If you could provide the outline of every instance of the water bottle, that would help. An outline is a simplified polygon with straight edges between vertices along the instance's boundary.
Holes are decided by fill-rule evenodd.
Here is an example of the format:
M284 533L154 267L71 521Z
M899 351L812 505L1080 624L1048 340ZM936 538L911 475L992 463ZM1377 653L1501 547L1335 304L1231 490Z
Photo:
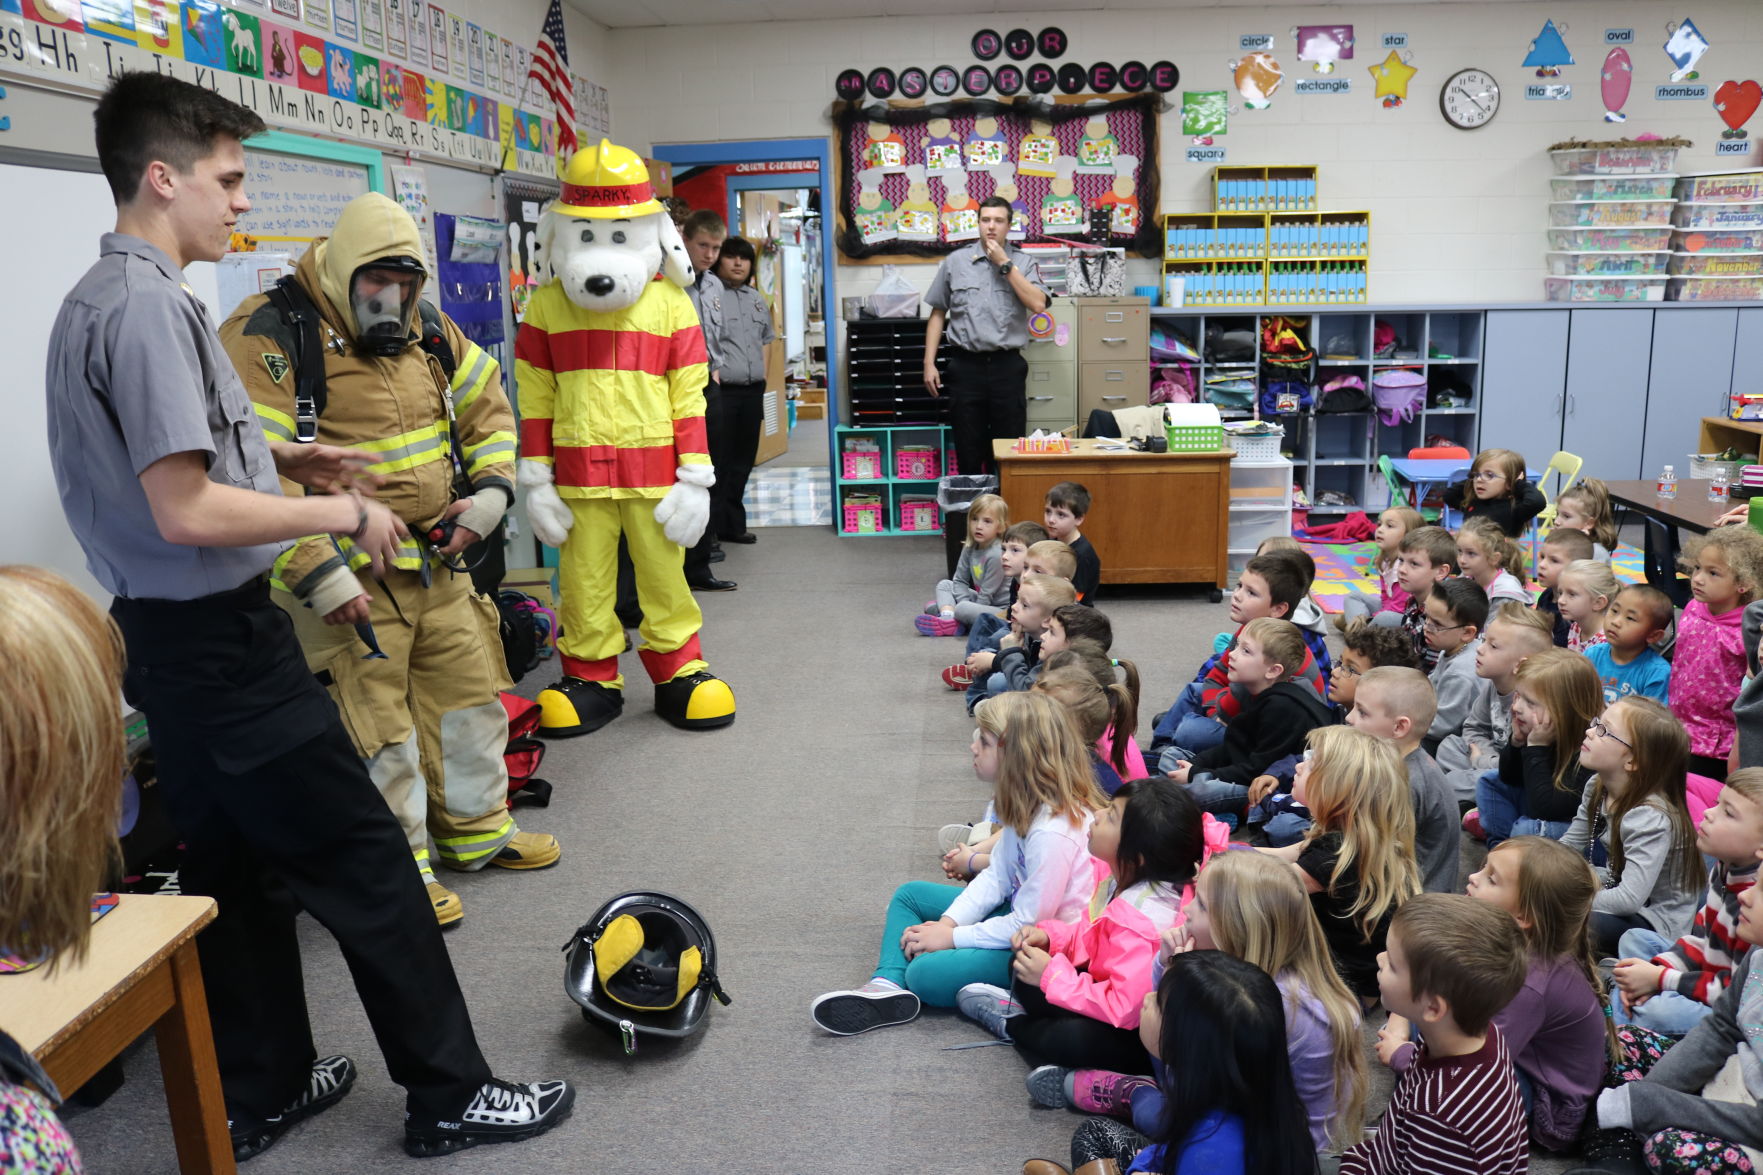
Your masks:
M1677 495L1677 480L1673 465L1665 465L1657 484L1657 497L1662 500L1674 500Z
M1729 471L1723 464L1715 468L1708 492L1708 498L1710 502L1724 506L1730 497Z

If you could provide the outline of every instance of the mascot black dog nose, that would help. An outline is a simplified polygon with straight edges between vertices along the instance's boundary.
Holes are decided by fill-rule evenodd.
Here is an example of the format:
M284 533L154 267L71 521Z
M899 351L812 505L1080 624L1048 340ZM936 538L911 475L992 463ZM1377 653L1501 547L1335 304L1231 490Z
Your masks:
M587 279L584 284L587 293L594 296L604 296L612 292L615 286L614 278L604 275L596 275Z

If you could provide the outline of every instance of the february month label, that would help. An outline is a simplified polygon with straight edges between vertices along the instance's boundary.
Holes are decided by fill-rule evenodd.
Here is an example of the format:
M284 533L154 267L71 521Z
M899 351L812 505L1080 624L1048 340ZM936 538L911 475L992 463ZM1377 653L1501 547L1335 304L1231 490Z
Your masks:
M1321 78L1301 79L1294 84L1295 92L1299 94L1350 94L1351 79L1347 77L1327 77Z
M1225 162L1226 156L1226 149L1221 147L1188 147L1185 153L1186 162L1204 164L1221 164Z
M1630 28L1611 28L1604 30L1604 44L1628 46L1634 42L1634 30Z
M1747 140L1723 140L1715 143L1715 155L1746 155L1754 145Z
M1572 84L1530 84L1525 87L1525 99L1530 100L1540 100L1557 101L1572 100Z
M1271 50L1274 46L1275 37L1271 34L1244 34L1239 37L1239 49L1245 51L1254 51Z
M1409 47L1409 38L1407 33L1384 33L1381 38L1381 47L1385 49L1405 49Z
M1658 84L1655 89L1655 99L1660 101L1681 100L1704 101L1709 100L1710 90L1708 85L1695 83Z

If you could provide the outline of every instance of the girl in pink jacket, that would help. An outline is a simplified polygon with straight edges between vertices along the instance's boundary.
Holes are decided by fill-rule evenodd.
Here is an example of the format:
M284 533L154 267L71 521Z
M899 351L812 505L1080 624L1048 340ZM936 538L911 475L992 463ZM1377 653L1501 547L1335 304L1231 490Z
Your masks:
M1690 772L1718 779L1725 777L1736 730L1732 708L1746 671L1742 618L1745 605L1757 597L1763 585L1763 537L1746 525L1724 526L1685 545L1684 559L1690 568L1692 600L1684 609L1678 623L1669 691L1671 709L1689 733L1691 744Z
M1228 827L1200 810L1185 789L1164 776L1126 781L1091 825L1089 845L1096 888L1082 917L1073 923L1047 919L1016 934L1012 991L978 983L964 989L958 1006L1001 1037L1016 1044L1032 1063L1146 1073L1150 1062L1138 1035L1140 1008L1152 986L1152 968L1161 932L1183 922L1183 908L1192 898L1192 881L1205 860L1228 844Z

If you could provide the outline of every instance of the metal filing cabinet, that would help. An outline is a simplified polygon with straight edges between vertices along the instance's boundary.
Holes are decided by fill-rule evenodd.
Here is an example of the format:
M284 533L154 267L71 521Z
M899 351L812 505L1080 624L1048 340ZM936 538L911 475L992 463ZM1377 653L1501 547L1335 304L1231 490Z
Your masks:
M1096 409L1113 410L1147 404L1149 388L1149 300L1136 297L1089 297L1070 300L1078 315L1078 350L1077 419L1080 424Z
M1030 429L1065 430L1077 424L1078 312L1071 300L1054 296L1047 312L1053 326L1043 338L1033 338L1021 352L1028 365L1026 382L1027 422Z

